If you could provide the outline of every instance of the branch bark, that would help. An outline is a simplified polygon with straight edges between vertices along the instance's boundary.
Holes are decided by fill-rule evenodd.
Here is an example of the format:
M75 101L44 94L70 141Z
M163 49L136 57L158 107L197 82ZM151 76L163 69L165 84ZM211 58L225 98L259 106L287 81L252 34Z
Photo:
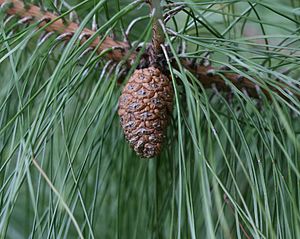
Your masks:
M7 9L6 13L10 15L16 15L21 18L32 17L30 21L40 22L39 26L40 28L45 27L44 31L51 32L53 31L59 34L69 33L73 33L79 28L78 24L71 22L65 22L58 16L52 13L43 11L38 7L34 5L29 4L25 6L23 2L19 0L0 0L0 4L3 6L5 4L12 4L12 6ZM95 49L98 45L97 52L99 53L106 49L111 48L116 48L116 49L108 53L108 57L116 61L119 61L123 59L124 55L123 51L119 49L121 48L128 49L129 47L127 43L113 40L112 38L108 37L99 45L100 41L101 41L100 37L96 37L94 41L89 45ZM91 36L95 34L95 32L87 28L84 28L81 34L81 45ZM51 22L47 27L46 25Z
M250 97L259 98L261 93L265 94L268 99L272 98L268 90L264 89L259 90L259 87L249 79L242 77L238 74L230 73L224 73L216 74L212 73L219 70L209 66L205 66L202 64L191 64L188 59L182 59L181 64L196 76L205 88L211 88L215 87L217 90L226 92L231 91L231 89L223 78L225 78L233 84L238 89L247 93ZM58 34L74 33L79 27L79 25L73 22L65 22L56 15L52 13L43 11L38 7L30 4L26 5L20 0L9 0L11 1L0 0L1 7L6 4L10 4L12 5L7 7L6 13L10 15L16 15L22 18L27 18L31 21L40 21L39 28L44 27L45 32L50 32L54 31ZM97 36L90 46L94 48L99 47L95 50L99 53L106 49L111 48L114 50L107 52L107 57L115 61L121 61L129 51L129 45L125 42L115 40L107 36L104 41L99 45L101 38ZM82 44L91 36L96 32L84 27L81 35L80 42ZM284 83L278 84L278 89L269 85L270 90L277 92L281 96L285 98L287 97L281 92L286 88L290 88ZM158 35L156 38L159 45L156 49L160 49L160 45L160 44L164 42L163 36L157 28ZM130 66L136 56L136 51L132 52L126 64ZM162 12L157 10L157 26L160 27L158 21L161 17ZM298 91L289 90L300 100L300 95ZM160 0L154 0L152 4L160 4Z

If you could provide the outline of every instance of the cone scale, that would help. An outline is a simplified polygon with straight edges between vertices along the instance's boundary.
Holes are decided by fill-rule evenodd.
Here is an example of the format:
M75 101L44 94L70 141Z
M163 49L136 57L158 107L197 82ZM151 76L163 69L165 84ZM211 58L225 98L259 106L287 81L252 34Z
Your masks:
M148 67L150 68L139 69L134 72L125 86L119 99L119 106L118 113L120 117L120 121L126 138L131 146L140 157L145 158L149 158L157 156L160 152L162 147L165 132L172 110L173 93L172 84L168 77L161 73L160 69L153 67Z

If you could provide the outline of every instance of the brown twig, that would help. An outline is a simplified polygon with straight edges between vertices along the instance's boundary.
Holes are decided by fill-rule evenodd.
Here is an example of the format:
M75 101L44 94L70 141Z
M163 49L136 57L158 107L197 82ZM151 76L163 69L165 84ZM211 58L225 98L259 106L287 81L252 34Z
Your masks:
M267 89L261 89L251 80L238 74L232 73L223 73L215 74L219 70L207 65L191 63L188 59L182 59L181 64L196 76L205 88L211 88L215 87L218 91L230 92L231 88L224 79L225 78L241 91L254 98L260 98L260 93L264 93L268 99L272 98ZM33 21L40 22L39 27L44 27L45 32L55 32L62 35L69 33L72 34L79 28L79 25L73 22L66 22L53 13L43 11L38 7L30 4L26 5L20 0L9 0L11 1L0 0L0 5L11 4L7 9L7 14L12 15L17 15L22 19L26 19L27 23ZM107 57L115 61L120 61L128 54L129 48L128 43L114 40L110 37L106 37L99 46L101 38L97 36L90 45L90 47L95 48L97 47L97 52L99 53L106 49L113 49L107 53ZM82 44L91 36L96 33L88 28L84 28L80 36L80 43ZM284 83L280 83L277 88L269 85L269 89L276 92L285 99L286 97L279 89L283 90L291 88ZM127 63L129 66L136 56L136 51L132 52ZM294 91L290 90L296 97L300 99L300 95L298 91ZM164 41L162 39L158 38L158 42ZM178 67L175 63L174 67Z
M17 0L9 0L11 1L0 0L0 4L11 4L13 5L6 10L7 14L12 15L16 15L22 18L26 18L31 17L30 21L40 22L39 27L43 27L50 22L53 22L45 27L45 31L50 32L54 31L59 34L70 33L74 33L79 27L79 25L73 22L66 22L53 13L47 12L42 11L39 7L30 4L26 5L21 1ZM99 45L100 41L101 41L100 37L96 37L94 41L89 45L94 48L98 47L97 52L99 53L106 49L111 48L118 48L108 53L108 57L116 61L120 61L124 57L124 53L120 50L121 48L128 49L128 44L124 42L116 41L109 37L108 37ZM95 32L87 28L84 28L81 34L81 42L82 44L91 36L95 34Z
M230 92L231 90L230 86L226 82L220 75L215 73L216 69L210 66L205 66L201 64L190 64L187 60L183 60L182 63L185 67L187 69L193 73L198 79L200 79L202 84L204 88L212 88L213 84L219 91ZM251 97L256 98L260 98L258 86L248 79L238 74L230 73L222 73L222 75L232 83L237 88L242 91L246 90L248 95ZM270 95L268 91L264 89L260 90L267 96L265 97L270 98Z
M163 16L162 11L160 4L160 0L151 0L150 3L152 11L154 11L153 14L154 19L153 26L153 35L152 39L153 49L155 55L161 54L162 50L161 49L161 44L163 44L165 40L163 31L159 21L161 21L163 20Z

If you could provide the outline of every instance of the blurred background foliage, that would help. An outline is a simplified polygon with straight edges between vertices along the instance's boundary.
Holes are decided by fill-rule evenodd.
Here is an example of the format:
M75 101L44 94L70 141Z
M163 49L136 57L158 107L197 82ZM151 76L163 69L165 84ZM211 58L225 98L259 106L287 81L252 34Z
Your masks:
M123 85L118 83L122 63L115 63L92 51L82 56L89 46L77 44L76 36L67 42L58 41L55 34L41 42L42 30L38 30L35 24L20 24L17 17L8 20L2 8L0 19L0 232L1 238L242 238L299 238L300 234L300 180L300 147L299 100L290 90L300 94L300 4L299 0L199 1L181 1L162 1L166 22L166 43L170 48L175 59L188 58L199 64L209 56L212 65L218 67L225 65L230 71L246 77L262 88L269 90L272 102L263 95L258 100L249 98L246 91L241 91L233 86L230 94L208 89L204 90L199 79L182 67L175 69L169 66L175 90L174 109L163 152L159 157L148 160L139 159L125 141L116 112L118 99ZM150 41L151 33L149 7L142 1L116 0L25 1L58 14L68 20L79 21L90 29L97 23L99 36L112 36L118 40L128 39L134 47ZM290 89L281 89L282 96L268 87L284 82ZM223 76L221 70L215 73Z

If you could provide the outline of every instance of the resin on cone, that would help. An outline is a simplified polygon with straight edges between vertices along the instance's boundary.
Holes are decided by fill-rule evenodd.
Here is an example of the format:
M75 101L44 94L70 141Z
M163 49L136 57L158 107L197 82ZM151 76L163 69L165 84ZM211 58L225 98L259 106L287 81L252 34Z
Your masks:
M150 158L156 156L160 153L164 137L164 133L166 129L172 110L173 93L172 84L168 77L161 73L161 72L158 68L151 67L147 68L136 70L130 78L123 90L119 100L119 108L118 112L123 130L126 138L139 156L146 158Z

